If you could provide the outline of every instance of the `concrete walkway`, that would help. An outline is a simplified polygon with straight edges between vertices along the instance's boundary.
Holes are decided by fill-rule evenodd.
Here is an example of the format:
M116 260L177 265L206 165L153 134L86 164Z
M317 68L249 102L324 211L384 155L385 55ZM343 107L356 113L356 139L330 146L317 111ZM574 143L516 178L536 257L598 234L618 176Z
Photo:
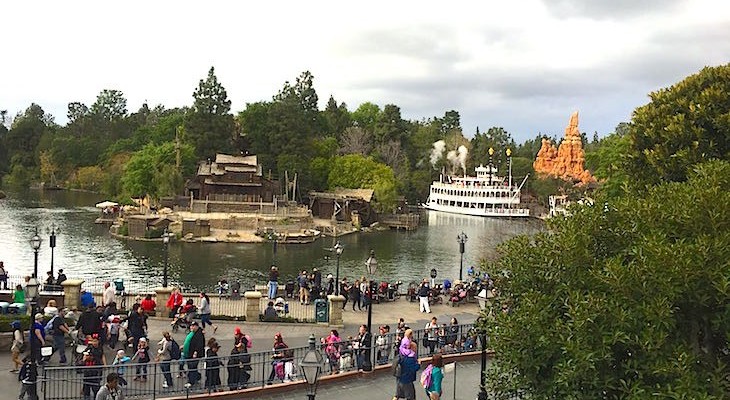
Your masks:
M309 335L314 334L317 338L326 336L331 329L325 324L283 324L275 323L214 321L218 328L215 334L210 327L206 329L206 338L215 337L222 346L221 354L228 354L233 345L233 329L238 326L253 339L252 352L266 351L271 349L275 332L281 332L286 343L291 347L299 347L306 346ZM418 303L408 302L404 297L394 302L375 304L373 308L373 327L386 324L390 325L393 330L397 324L398 318L403 317L408 325L416 329L423 328L432 316L437 316L439 323L449 323L450 317L456 317L460 323L472 323L477 318L479 310L477 304L464 304L459 307L452 307L446 304L431 306L432 314L419 313ZM20 387L16 374L8 372L13 366L9 352L1 352L0 359L0 385L7 389L0 392L0 400L16 399ZM368 395L369 379L360 378L339 384L340 393L330 388L324 389L317 397L342 400L342 391L347 391L349 397L351 393L363 393L363 397L355 397L354 399L376 398ZM352 311L349 303L347 309L343 314L345 328L340 330L341 336L356 336L359 325L367 323L367 311ZM148 322L148 333L151 339L151 347L155 348L163 330L170 330L169 319L163 318L150 318ZM389 391L395 387L391 377L378 379L383 379L383 398L390 398ZM463 378L474 375L474 381L478 380L478 367L476 373L467 367ZM182 330L173 336L182 345L185 334ZM107 347L106 357L110 364L113 359L113 352ZM58 365L58 358L54 354L50 365ZM476 393L472 388L472 393L465 397L456 398L474 398ZM473 383L463 387L475 388ZM333 394L326 398L328 391ZM67 349L68 356L72 349ZM445 400L452 396L444 396Z

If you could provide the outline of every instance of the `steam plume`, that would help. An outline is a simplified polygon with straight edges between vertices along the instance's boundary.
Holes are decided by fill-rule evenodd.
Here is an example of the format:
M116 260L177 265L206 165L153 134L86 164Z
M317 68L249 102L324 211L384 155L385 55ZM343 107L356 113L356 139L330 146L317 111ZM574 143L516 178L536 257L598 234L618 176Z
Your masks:
M430 161L431 165L435 167L437 162L443 157L443 154L446 147L446 144L444 140L440 140L434 143L433 143L431 152L430 157Z

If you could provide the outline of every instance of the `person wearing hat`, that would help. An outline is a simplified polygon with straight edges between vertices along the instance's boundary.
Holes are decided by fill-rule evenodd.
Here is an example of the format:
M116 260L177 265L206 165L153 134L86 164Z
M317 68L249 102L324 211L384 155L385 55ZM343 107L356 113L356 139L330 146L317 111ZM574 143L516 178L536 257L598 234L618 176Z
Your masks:
M30 339L29 343L32 350L34 352L35 360L41 360L41 347L45 346L45 331L43 321L44 315L38 312L35 316L33 324L30 333Z
M14 364L14 368L10 371L17 374L22 363L20 359L20 355L24 342L23 334L20 321L16 320L10 323L11 327L13 330L13 341L11 346L12 360Z
M248 338L242 332L240 327L236 326L234 329L234 345L243 344L243 351L246 352L249 345L248 342Z

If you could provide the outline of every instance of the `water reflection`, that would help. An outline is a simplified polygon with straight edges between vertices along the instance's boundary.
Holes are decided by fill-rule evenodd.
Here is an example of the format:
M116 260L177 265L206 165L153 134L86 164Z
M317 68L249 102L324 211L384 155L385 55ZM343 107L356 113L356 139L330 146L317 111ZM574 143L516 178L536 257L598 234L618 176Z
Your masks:
M64 268L68 276L93 277L108 279L123 278L127 281L152 286L161 282L164 249L162 243L122 241L110 237L105 226L93 224L98 212L93 205L105 198L92 193L27 191L9 194L8 198L0 202L0 258L4 261L11 274L29 274L32 270L32 252L28 243L35 227L39 227L44 239L39 260L39 275L44 276L50 265L50 250L48 246L48 233L53 225L59 231L54 263L56 268ZM458 233L463 231L469 236L463 265L476 265L480 259L493 257L498 244L518 234L529 234L542 229L541 223L533 220L510 220L456 215L429 211L421 228L414 232L390 231L346 235L339 238L345 249L340 260L340 276L359 277L365 273L365 263L370 249L375 249L378 260L378 277L382 279L399 279L407 282L423 278L433 268L437 269L440 277L459 277ZM246 286L265 282L267 270L274 261L273 247L269 244L172 243L169 248L170 281L183 283L187 287L211 287L219 278L240 279ZM326 249L332 247L335 239L323 238L310 245L279 245L275 261L286 278L303 269L319 268L324 274L335 273L335 257Z

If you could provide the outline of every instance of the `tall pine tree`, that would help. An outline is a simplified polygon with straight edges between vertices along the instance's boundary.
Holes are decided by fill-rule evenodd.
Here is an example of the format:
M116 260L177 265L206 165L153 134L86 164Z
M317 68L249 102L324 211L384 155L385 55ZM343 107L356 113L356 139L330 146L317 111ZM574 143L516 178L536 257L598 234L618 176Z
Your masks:
M211 67L205 80L200 80L199 85L193 94L194 102L192 110L187 116L185 123L185 129L187 133L187 140L196 148L196 155L200 158L213 158L217 152L226 152L230 153L234 151L232 144L234 142L235 128L233 116L230 112L231 103L228 99L226 91L218 81L213 67Z

